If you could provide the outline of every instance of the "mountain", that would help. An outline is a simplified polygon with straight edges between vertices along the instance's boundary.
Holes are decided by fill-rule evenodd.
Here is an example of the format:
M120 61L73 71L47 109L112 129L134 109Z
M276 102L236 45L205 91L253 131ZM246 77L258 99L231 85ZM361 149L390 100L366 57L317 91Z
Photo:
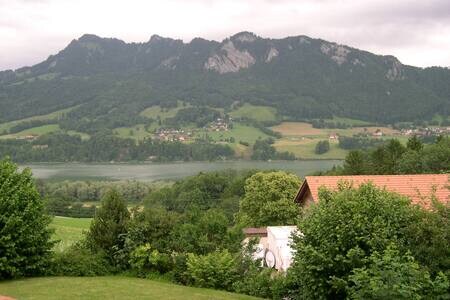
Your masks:
M234 103L249 103L274 107L282 118L292 120L303 120L336 116L354 118L371 122L388 123L407 121L430 120L435 114L450 115L450 69L437 67L423 68L403 65L396 57L377 55L347 46L305 36L288 37L281 39L262 38L250 32L241 32L219 42L196 38L189 43L155 35L146 43L126 43L117 39L86 35L72 41L65 49L34 66L0 72L0 123L50 113L61 109L72 108L58 120L64 128L84 131L132 125L143 122L140 112L149 106L174 107L181 101L190 105L229 109Z

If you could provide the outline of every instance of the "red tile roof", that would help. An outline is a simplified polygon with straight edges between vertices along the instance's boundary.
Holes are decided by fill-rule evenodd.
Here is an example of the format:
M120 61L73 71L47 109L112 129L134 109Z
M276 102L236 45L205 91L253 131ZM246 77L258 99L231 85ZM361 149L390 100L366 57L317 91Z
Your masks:
M303 196L308 189L310 190L313 200L317 202L319 188L323 186L329 189L336 189L339 182L343 181L351 183L356 187L364 183L371 182L377 186L396 193L409 197L414 204L419 204L426 208L430 206L430 201L422 198L430 195L435 188L435 195L438 200L443 203L450 203L450 174L421 174L419 175L366 175L344 176L306 176L305 180L298 193L295 199L296 202L301 202Z

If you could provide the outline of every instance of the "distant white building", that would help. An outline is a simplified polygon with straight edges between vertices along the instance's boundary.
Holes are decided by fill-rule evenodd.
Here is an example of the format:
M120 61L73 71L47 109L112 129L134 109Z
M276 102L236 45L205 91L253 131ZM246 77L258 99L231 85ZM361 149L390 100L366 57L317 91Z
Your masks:
M256 246L253 256L254 259L261 259L265 266L273 268L279 271L286 271L292 263L293 259L293 250L290 246L292 242L292 235L297 232L297 226L267 226L269 227L257 228L247 228L243 230L246 237L244 244L248 243L250 239L254 238L258 239L258 243Z

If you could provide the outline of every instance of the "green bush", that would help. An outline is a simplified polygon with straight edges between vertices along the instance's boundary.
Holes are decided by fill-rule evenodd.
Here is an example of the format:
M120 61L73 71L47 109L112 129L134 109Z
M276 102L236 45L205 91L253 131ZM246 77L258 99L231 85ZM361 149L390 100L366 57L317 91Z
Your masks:
M330 146L329 141L325 140L318 142L315 147L315 153L318 154L323 154L329 151L330 150Z
M93 253L89 250L77 244L60 253L55 253L48 274L54 276L100 276L110 274L113 270L108 261L101 253Z
M428 272L421 269L412 256L408 255L401 255L394 245L391 245L381 254L375 251L368 259L370 265L366 267L354 269L352 273L349 277L349 283L347 288L350 299L447 299L450 295L447 293L449 288L449 283L444 274L440 273L433 281Z
M172 269L172 262L170 256L166 254L162 253L155 249L153 249L148 243L138 247L131 252L129 262L133 270L137 272L138 276L145 277L150 273L155 273L164 274Z
M173 269L171 272L172 277L173 281L174 281L181 284L187 285L189 284L189 280L190 278L187 272L188 268L187 263L188 255L183 253L178 253L173 255Z
M23 172L18 171L18 167L9 160L4 160L0 162L0 279L37 275L43 272L47 264L50 257L51 250L54 244L51 240L52 231L47 227L52 220L45 213L44 203L37 190L30 170L26 168Z
M246 294L259 297L267 298L271 298L271 290L270 286L271 282L271 275L273 270L269 269L265 269L261 270L255 268L243 276L242 280L238 280L233 283L233 290L239 293Z
M101 207L98 209L95 217L91 223L89 230L86 237L87 244L91 250L103 252L108 255L109 259L113 261L114 253L123 248L124 240L122 236L127 233L127 225L130 219L130 215L125 202L120 194L115 190L111 190L102 199Z
M194 286L202 287L231 290L232 284L237 279L236 264L236 259L226 250L221 251L217 251L204 255L199 255L189 254L187 261L187 273L190 281Z
M300 211L299 207L292 200L297 192L301 182L299 178L295 175L279 171L277 172L271 172L267 173L261 172L255 174L246 180L245 185L245 195L240 202L240 208L237 217L238 223L245 227L255 227L285 225L294 225L297 221Z
M338 192L331 192L322 190L319 195L320 201L306 210L299 225L303 234L295 238L295 253L294 262L288 272L288 276L297 286L297 292L307 298L324 299L328 298L341 299L346 297L346 284L353 269L367 266L368 262L364 259L376 251L383 252L392 243L397 244L402 251L408 250L406 241L415 235L408 228L420 221L418 209L410 205L410 201L402 196L379 189L371 184L362 185L357 189L350 188L342 183Z

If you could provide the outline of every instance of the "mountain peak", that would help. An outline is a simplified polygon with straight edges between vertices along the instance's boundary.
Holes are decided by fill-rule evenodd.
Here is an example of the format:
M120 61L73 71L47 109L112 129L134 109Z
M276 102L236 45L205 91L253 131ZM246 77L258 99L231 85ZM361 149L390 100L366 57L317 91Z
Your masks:
M235 40L243 42L252 42L259 38L257 35L251 32L247 31L243 31L238 33L237 33L231 37L231 40Z
M77 40L80 42L91 42L100 40L102 39L98 36L93 34L84 34Z

